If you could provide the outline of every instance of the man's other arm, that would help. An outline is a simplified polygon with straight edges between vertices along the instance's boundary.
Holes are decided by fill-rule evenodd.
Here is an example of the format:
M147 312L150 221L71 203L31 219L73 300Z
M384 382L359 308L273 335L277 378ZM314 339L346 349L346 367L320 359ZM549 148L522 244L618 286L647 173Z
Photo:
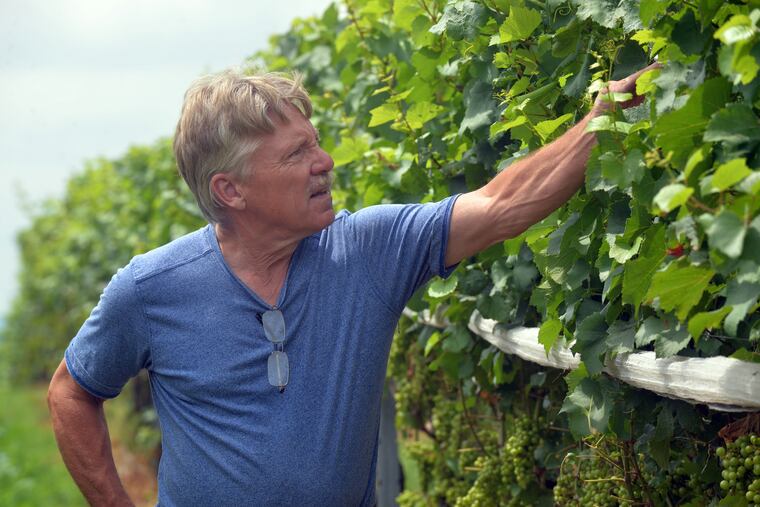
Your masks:
M452 212L449 238L446 253L446 265L450 266L498 242L517 236L564 204L584 183L586 166L591 150L596 142L595 133L585 132L590 119L605 113L608 105L598 100L588 115L555 141L508 167L482 188L458 197ZM654 64L626 78L609 84L609 91L635 93L635 81L643 72L657 68L660 64ZM640 97L635 97L627 106L642 102Z
M111 444L103 407L103 400L93 396L79 386L69 373L64 360L62 361L51 380L47 398L55 434L62 457L73 478L90 504L94 506L133 506L118 476L113 458Z

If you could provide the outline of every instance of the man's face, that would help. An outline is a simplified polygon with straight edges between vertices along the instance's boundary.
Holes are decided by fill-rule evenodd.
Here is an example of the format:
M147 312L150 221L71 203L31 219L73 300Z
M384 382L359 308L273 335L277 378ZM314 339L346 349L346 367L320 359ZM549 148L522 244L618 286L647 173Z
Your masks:
M318 133L307 118L293 106L286 109L287 121L282 121L274 115L275 133L264 135L260 145L249 162L250 175L244 178L240 187L246 200L245 212L249 219L281 231L284 235L304 237L323 229L333 222L335 216L330 189L332 178L333 160L319 145Z

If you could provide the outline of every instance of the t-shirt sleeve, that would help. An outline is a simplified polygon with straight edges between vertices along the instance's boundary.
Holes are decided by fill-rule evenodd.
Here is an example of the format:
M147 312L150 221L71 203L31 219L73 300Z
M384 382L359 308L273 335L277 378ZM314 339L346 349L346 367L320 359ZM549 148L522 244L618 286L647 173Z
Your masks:
M90 393L101 398L112 398L118 395L129 379L134 376L144 367L148 367L149 357L149 336L143 308L130 264L116 273L102 294L97 305L69 345L65 352L65 360L69 372L78 384Z
M406 303L416 290L436 275L447 278L457 266L445 266L445 256L448 239L451 214L457 196L453 196L436 203L396 205L378 205L363 209L348 217L349 222L359 255L363 258L370 282L377 290L381 299L396 313L400 313Z

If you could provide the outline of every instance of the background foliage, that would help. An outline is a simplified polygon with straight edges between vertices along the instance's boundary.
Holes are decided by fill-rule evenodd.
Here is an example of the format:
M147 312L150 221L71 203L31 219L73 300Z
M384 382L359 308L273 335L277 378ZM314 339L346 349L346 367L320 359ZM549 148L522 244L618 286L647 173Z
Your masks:
M270 50L252 56L249 66L301 71L315 104L315 123L336 163L336 200L349 210L384 202L425 202L477 188L519 159L551 142L582 118L604 81L622 78L657 58L664 67L641 78L638 90L649 98L641 108L596 119L591 126L600 140L589 161L585 187L569 203L521 235L464 262L448 281L434 281L411 301L409 307L442 312L451 324L441 331L403 320L390 358L389 374L396 386L399 426L418 439L409 446L421 475L421 490L404 492L399 502L409 505L619 505L695 505L756 503L751 490L752 467L721 489L721 464L715 455L718 431L731 417L629 388L601 374L604 359L635 350L654 350L658 357L731 355L752 361L758 357L760 266L758 74L760 12L751 2L708 0L545 0L346 0L327 9L320 18L296 21L288 33L272 38ZM135 148L117 161L96 161L71 182L65 199L47 204L20 239L23 257L22 290L9 316L3 350L11 376L18 381L48 376L112 273L136 253L155 247L200 225L200 218L176 174L166 140L151 147ZM540 326L539 339L547 349L564 342L582 357L583 367L567 376L507 356L471 334L465 325L474 310L507 326Z

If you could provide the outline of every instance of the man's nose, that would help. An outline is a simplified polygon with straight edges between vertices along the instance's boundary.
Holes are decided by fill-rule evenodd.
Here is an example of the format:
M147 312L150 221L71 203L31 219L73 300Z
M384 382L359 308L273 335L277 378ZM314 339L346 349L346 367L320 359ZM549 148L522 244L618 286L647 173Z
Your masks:
M325 150L320 147L319 149L318 158L316 162L312 167L312 173L321 173L330 172L334 167L334 162L332 158Z

